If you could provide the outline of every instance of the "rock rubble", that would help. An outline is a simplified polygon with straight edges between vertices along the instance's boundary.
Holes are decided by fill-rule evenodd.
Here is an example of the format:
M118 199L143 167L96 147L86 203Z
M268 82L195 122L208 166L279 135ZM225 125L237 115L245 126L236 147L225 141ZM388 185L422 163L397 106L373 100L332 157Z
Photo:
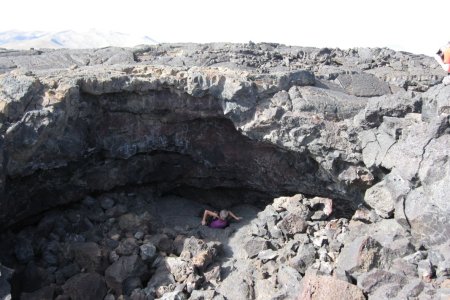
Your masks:
M161 220L184 215L180 208L187 205L198 209L203 206L190 200L178 198L160 199L151 195L152 191L144 190L131 197L124 193L90 197L70 210L46 213L37 226L27 227L16 234L6 233L0 237L8 243L0 248L5 257L11 257L15 271L2 267L2 292L11 281L13 297L23 299L269 299L329 299L330 295L341 295L345 299L387 298L394 299L412 298L427 299L448 295L448 245L438 249L426 250L412 245L413 236L393 219L380 218L373 222L361 220L361 214L357 213L350 219L338 216L332 198L308 198L303 195L276 198L261 211L245 206L237 206L232 210L252 217L233 223L225 230L212 229L200 225L200 214L185 217L187 226L161 224ZM97 207L105 212L116 206L122 206L121 213L103 220L91 220L93 226L81 229L69 220L76 216L86 215L87 211ZM28 247L8 247L8 245L18 245L26 233ZM298 231L292 216L303 222L304 230ZM171 207L157 208L159 201L166 201ZM105 197L113 203L102 208ZM292 230L282 231L287 222ZM313 220L320 212L325 215L319 219ZM23 261L24 253L33 253ZM66 223L62 228L55 225Z

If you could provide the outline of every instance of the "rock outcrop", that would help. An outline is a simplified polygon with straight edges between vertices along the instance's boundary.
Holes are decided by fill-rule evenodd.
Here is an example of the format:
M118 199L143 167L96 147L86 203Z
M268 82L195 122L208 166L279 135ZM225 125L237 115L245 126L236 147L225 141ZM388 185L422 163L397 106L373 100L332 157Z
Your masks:
M445 75L432 58L384 49L321 49L250 43L246 44L160 45L129 49L0 51L0 231L37 222L43 212L82 201L90 210L83 214L73 213L56 221L53 215L48 222L40 221L37 235L54 233L52 244L36 245L26 232L14 238L14 261L21 266L20 277L38 273L35 286L21 289L23 293L64 294L74 298L88 296L71 292L90 281L96 282L94 294L104 296L109 288L118 296L123 294L139 300L150 296L174 298L218 296L199 292L206 279L226 298L261 298L264 292L272 297L294 298L324 281L332 287L352 290L354 297L394 298L447 295L450 228L450 209L447 192L450 181L450 88L440 83ZM133 194L133 189L148 188L156 195L174 194L208 203L218 208L245 203L260 205L280 196L304 194L293 198L278 198L252 222L251 239L242 241L242 265L224 279L220 275L216 251L207 246L198 253L192 249L182 254L182 246L176 258L158 262L158 252L173 253L176 243L163 232L153 232L149 216L136 216L127 212L127 202L108 198L104 193L121 189ZM114 231L129 232L125 237L108 231L108 245L98 244L101 234L96 232L97 239L83 237L80 233L93 231L97 225L115 223ZM60 239L70 244L68 269L61 269ZM349 287L340 281L322 277L331 275L358 285ZM40 254L47 269L33 263ZM308 270L310 277L299 282ZM193 234L201 239L205 232Z

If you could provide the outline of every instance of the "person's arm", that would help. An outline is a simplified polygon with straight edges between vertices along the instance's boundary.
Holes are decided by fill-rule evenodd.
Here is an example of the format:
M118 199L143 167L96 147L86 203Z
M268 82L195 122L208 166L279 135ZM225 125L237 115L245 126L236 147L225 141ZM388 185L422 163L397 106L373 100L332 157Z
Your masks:
M439 64L444 70L444 71L449 72L450 72L450 64L445 64L443 60L441 55L439 53L439 52L435 54L434 57Z
M238 220L238 221L242 219L242 217L238 217L230 211L229 210L229 215L236 220Z
M219 218L220 217L216 214L218 213L212 212L214 211L205 210L202 220L201 224L204 225L206 225L206 218L209 217Z

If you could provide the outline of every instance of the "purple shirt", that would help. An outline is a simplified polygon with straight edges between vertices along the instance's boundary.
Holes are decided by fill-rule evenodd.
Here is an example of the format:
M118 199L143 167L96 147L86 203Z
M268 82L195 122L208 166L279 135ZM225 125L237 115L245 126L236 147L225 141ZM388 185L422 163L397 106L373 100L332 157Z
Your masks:
M225 220L220 219L216 219L212 221L209 225L210 228L224 228L228 226L228 222Z

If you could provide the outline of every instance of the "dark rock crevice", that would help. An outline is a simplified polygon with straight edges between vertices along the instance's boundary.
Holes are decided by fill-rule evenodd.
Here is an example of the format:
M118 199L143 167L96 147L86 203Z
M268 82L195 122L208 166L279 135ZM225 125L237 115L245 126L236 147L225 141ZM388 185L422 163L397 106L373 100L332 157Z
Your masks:
M55 135L52 128L63 134L54 140L44 139L31 132L32 138L39 140L30 144L22 144L23 150L30 160L24 164L13 165L15 171L6 176L4 193L6 201L2 202L2 225L10 225L52 207L79 200L89 193L113 190L116 186L165 184L165 192L183 186L200 189L226 189L252 190L260 194L276 196L301 192L308 194L339 197L351 201L354 195L340 194L326 188L329 183L315 176L321 168L307 152L290 151L271 144L250 139L235 129L232 122L218 113L217 101L210 97L195 99L187 95L179 95L166 91L156 91L142 95L130 93L108 94L97 96L81 94L82 109L77 117L67 117L73 113L69 103L57 105L55 111L36 116L38 122L49 122L54 125L45 127L48 136ZM7 144L17 152L4 151L13 158L4 160L6 168L21 157L20 148L16 146L16 140L29 134L26 118L22 124L23 131L17 131L7 138ZM56 149L55 156L51 156L36 164L36 158L26 154L34 147L49 154ZM142 111L141 107L147 107L149 111ZM63 126L60 120L68 120ZM21 172L29 175L17 176ZM49 158L54 162L45 161Z

